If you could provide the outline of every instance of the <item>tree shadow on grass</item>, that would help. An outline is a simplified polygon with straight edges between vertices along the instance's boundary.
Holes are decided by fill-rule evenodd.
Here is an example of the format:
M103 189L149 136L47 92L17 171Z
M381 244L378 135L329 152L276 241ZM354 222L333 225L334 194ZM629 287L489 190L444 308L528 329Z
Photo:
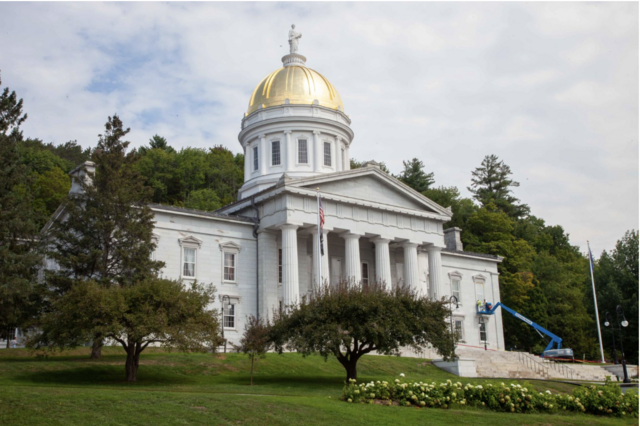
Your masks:
M185 385L194 384L194 380L186 376L178 376L169 371L165 371L161 368L145 368L141 366L138 372L138 381L134 383L127 382L125 378L125 368L124 363L117 365L106 365L102 364L84 365L77 367L54 370L36 371L27 372L13 376L11 381L26 384L51 385L86 386L117 386L121 385L136 386L152 386Z

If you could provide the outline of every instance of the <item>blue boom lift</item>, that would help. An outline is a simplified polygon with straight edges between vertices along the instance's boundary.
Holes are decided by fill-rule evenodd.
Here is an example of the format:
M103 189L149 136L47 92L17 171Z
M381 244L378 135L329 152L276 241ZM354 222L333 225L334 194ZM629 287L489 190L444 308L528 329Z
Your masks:
M489 303L482 305L478 308L477 315L493 315L498 308L501 307L515 317L521 320L534 328L539 334L543 333L552 339L541 356L543 357L569 357L573 358L573 353L572 349L564 348L566 349L561 349L562 339L529 319L510 308L500 302L498 302L495 306L491 307ZM556 348L552 349L555 343Z

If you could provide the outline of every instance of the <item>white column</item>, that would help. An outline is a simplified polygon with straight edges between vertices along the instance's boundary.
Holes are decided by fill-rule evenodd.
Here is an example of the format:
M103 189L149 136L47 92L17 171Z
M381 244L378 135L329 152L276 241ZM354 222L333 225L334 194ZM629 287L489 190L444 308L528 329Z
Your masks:
M405 285L409 287L417 293L420 291L419 269L418 264L418 257L417 250L418 244L414 243L406 242L402 244L404 251L404 277Z
M260 175L265 175L267 170L267 162L270 155L270 150L267 145L267 140L265 134L260 136L259 157Z
M323 236L324 256L320 256L321 258L321 266L322 284L330 282L329 269L328 235L329 231L330 230L324 229L322 230ZM319 255L318 252L319 246L317 229L314 229L310 232L313 236L313 255L312 282L317 284L318 270L318 259Z
M434 298L435 300L439 300L443 296L440 286L442 274L441 249L440 247L431 246L427 248L429 268L429 282L432 294L430 296Z
M324 156L322 144L320 137L321 131L313 131L314 161L314 171L318 172L321 171L324 159Z
M377 281L384 283L388 289L392 289L390 256L389 251L389 239L381 238L377 238L372 241L375 243L376 277Z
M361 276L361 271L360 252L359 241L360 235L351 233L340 234L345 240L345 275L347 280L352 281L359 285L360 285L362 279Z
M296 147L294 147L291 136L292 132L288 130L284 132L285 136L285 145L282 151L285 157L284 160L285 168L287 172L293 170L294 167L297 160L295 157L296 155Z
M286 224L279 227L282 231L282 255L283 305L287 307L299 301L299 286L298 263L297 234L298 225Z
M345 156L346 154L345 163L346 163L345 166L344 170L350 170L350 160L349 151L349 147L346 143L345 145Z
M244 182L246 182L250 179L251 173L251 161L252 151L251 147L248 143L247 145L244 149Z

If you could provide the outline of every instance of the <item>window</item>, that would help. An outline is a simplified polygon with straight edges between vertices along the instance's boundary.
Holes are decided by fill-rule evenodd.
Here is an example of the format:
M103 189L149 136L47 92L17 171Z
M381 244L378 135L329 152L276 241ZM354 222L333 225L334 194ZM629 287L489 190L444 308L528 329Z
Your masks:
M455 332L457 336L457 337L460 341L464 341L464 320L461 318L454 318L454 322Z
M282 260L283 258L282 253L282 249L279 249L278 252L278 283L281 284L282 284L283 271L282 264Z
M281 141L273 141L272 144L272 166L276 166L281 164L280 142Z
M331 149L331 143L329 142L325 142L324 145L324 165L330 167L332 166Z
M298 163L303 164L308 164L308 151L307 140L305 139L299 139L298 142Z
M253 148L253 163L254 171L257 171L259 167L259 162L258 147L256 146L254 147Z
M456 298L459 303L461 302L460 293L460 279L458 278L452 278L451 286L452 288L452 295L456 297Z
M484 283L482 282L476 281L475 283L476 299L481 302L485 304L484 287Z
M235 328L235 305L233 304L229 304L224 307L224 313L223 317L224 327L227 328Z
M230 281L234 282L236 279L236 257L235 253L224 252L224 281Z
M369 282L369 267L368 263L362 263L362 283L363 285L367 285Z
M183 248L183 277L196 277L196 248Z
M480 329L480 341L482 342L487 341L486 325L485 323L481 323L480 326L479 331Z

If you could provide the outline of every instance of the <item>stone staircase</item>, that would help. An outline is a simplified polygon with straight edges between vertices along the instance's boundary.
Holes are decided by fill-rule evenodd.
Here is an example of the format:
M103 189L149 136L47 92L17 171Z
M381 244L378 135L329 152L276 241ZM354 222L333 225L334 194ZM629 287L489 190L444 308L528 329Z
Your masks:
M607 376L613 376L611 372L597 365L572 364L560 363L548 360L544 360L537 356L521 352L485 351L481 349L457 346L456 353L460 358L475 360L478 377L495 378L534 379L540 379L592 381L603 382ZM637 376L637 367L633 370L633 366L629 366L629 376L633 377L632 370Z

